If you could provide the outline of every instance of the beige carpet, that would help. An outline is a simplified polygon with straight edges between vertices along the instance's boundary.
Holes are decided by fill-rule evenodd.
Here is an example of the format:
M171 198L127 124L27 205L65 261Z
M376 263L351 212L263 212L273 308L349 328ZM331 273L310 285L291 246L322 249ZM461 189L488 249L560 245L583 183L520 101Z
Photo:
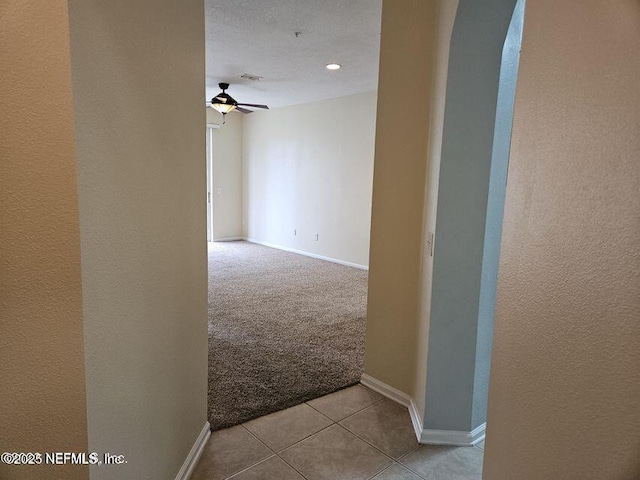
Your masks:
M358 382L363 370L367 282L367 272L361 270L245 242L216 242L209 248L209 420L213 430L229 426L306 401Z

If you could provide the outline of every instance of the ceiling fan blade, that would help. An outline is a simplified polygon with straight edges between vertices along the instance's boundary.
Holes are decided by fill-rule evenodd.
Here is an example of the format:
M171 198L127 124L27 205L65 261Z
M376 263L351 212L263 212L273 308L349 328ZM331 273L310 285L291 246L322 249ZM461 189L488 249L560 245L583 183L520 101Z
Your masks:
M253 104L243 103L239 103L236 105L242 106L246 106L255 108L268 109L270 108L266 105Z
M253 112L254 111L250 110L240 107L236 106L235 110L236 110L242 113L246 114L253 113Z

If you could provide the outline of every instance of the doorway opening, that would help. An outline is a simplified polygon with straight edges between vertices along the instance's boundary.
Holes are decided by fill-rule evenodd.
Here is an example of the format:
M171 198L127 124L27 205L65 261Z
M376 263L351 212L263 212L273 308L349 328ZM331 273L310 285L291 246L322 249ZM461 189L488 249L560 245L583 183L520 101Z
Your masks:
M381 1L360 1L336 4L336 9L327 9L312 0L297 1L295 7L285 2L252 0L240 7L233 0L216 0L206 3L207 71L207 102L220 96L219 84L229 84L224 93L243 105L223 115L214 108L207 108L207 218L209 249L209 421L214 430L242 423L262 415L281 410L358 383L363 373L376 107ZM329 63L342 64L339 70L326 68ZM343 34L350 29L355 37L348 40ZM269 106L252 112L251 105Z
M513 117L525 7L525 0L494 0L492 8L472 1L460 0L451 40L444 123L442 153L439 168L437 210L431 296L422 439L426 443L445 443L453 445L484 445L495 306L500 250Z

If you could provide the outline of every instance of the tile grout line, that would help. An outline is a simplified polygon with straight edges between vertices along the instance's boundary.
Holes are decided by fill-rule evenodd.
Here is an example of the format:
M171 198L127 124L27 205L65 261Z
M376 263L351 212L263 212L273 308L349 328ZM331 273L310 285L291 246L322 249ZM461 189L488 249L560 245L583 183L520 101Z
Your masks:
M254 438L260 443L266 447L272 454L276 454L276 451L270 447L252 432L242 423L239 425L242 426L245 431L246 431Z
M263 442L251 432L241 423L240 426L261 444L267 448L271 453L271 454L264 458L254 463L239 471L234 473L230 476L225 477L224 480L226 480L255 466L277 455L270 447ZM233 427L228 427L231 428Z
M241 423L241 424L234 425L221 430L224 430L236 427L241 427L262 445L266 447L271 454L266 457L234 473L229 476L225 476L223 480L226 480L259 464L277 455L272 449L258 438L251 432ZM214 431L212 434L216 432Z
M385 401L388 401L392 407L397 408L408 411L408 408L398 404L392 400L387 398L383 397L378 400L372 404L338 421L336 423L342 422L356 415Z
M390 405L397 407L408 412L408 408L399 405L392 401L383 397L378 401L370 406L366 407L358 412L356 413L360 413L367 409L371 408L384 401L389 400ZM351 417L357 414L353 414L337 422L336 423L357 437L360 438L367 443L371 444L374 448L379 449L373 445L363 438L362 438L340 423L352 418ZM407 452L400 457L401 458L420 446L419 442L417 445Z
M330 420L331 420L332 423L337 423L336 421L329 417L325 414L316 408L311 405L307 402L304 402L305 404L318 413L319 413ZM321 396L320 398L322 398Z
M282 458L280 454L286 450L318 434L334 425L336 425L360 440L364 442L389 459L394 463L399 463L399 462L365 439L359 436L339 423L359 413L372 407L385 400L383 396L382 398L375 402L375 403L363 408L357 412L339 421L334 421L330 419L333 423L330 425L298 441L293 444L278 451L275 453L281 458ZM402 458L421 446L419 444L398 458ZM309 405L312 409L317 410ZM377 472L376 475L380 473L381 472ZM421 478L423 477L417 475Z
M308 480L308 478L293 465L291 464L284 458L281 455L277 454L275 455L279 458L287 465L291 468L303 478L306 480Z
M398 458L397 463L408 470L412 473L419 477L419 478L424 480L425 478L410 466L401 462L401 460L408 456L415 451L422 447L429 446L429 445L418 444L418 445L409 451ZM435 445L431 446L450 448L473 448L477 446L470 447L450 446Z
M377 400L371 404L364 407L360 409L355 412L348 415L348 416L336 421L336 420L331 419L333 422L337 424L362 412L372 407L385 400L385 399L386 398L382 397L381 398ZM328 415L324 414L319 410L306 402L304 403L306 403L312 408L325 416L327 416ZM321 398L323 397L318 397Z
M425 477L424 477L410 467L406 465L399 462L397 463L406 469L410 472L417 476L419 479L424 480L425 480Z
M292 444L277 451L274 451L276 455L280 456L281 453L290 448L297 445L302 442L309 439L310 438L337 424L337 423L333 422L333 423L299 440Z
M224 478L224 480L228 480L233 478L262 463L272 458L277 457L277 454L274 453L266 458L235 473L234 473L230 476Z
M356 437L369 445L382 454L391 459L393 464L386 468L390 468L394 464L398 464L405 468L417 476L421 479L424 480L424 477L423 477L409 467L401 463L400 460L422 446L419 444L400 456L397 460L392 457L365 439L361 437L347 428L340 424L336 423L339 426ZM376 475L380 473L379 471Z
M277 450L270 447L255 434L242 424L241 424L251 435L257 439L276 455L280 457L280 453L318 434L334 425L342 426L338 423L346 419L371 407L384 400L384 396L374 403L361 409L345 418L337 421L334 420L319 410L310 405L306 402L302 402L331 422L332 423L312 433L281 449ZM348 429L344 429L350 432Z
M421 444L418 443L417 445L407 452L398 458L398 463L400 463L400 460L407 456L416 450L420 448Z
M392 461L391 465L390 465L375 473L370 477L366 480L370 480L377 475L381 473L392 466L397 463L395 460L365 440L359 437L335 421L333 424L328 426L317 432L283 449L275 454L304 478L307 479L307 478L284 458L281 455L284 451L312 437L333 426L337 426L347 432L353 435L357 438L363 441L385 456Z
M375 405L383 400L384 400L384 398L380 398L382 399L377 400L373 403L364 407L363 407L355 412L348 415L348 416L343 418L339 420L333 420L333 419L329 417L320 410L306 402L305 403L314 410L328 418L334 423L338 423L347 419Z
M390 465L377 472L366 480L373 480L376 476L381 474L390 469L395 465L399 465L398 464L396 461L392 461L394 462ZM423 480L421 476L421 480Z
M350 434L369 445L380 453L381 453L389 459L392 460L393 463L397 463L396 460L365 439L359 436L339 423L335 424Z
M376 473L372 476L367 479L368 480L373 480L376 476L385 472L394 466L396 464L394 461L394 463L380 471Z
M224 480L231 480L244 473L263 463L276 458L281 461L295 472L303 479L308 480L308 478L292 464L288 461L282 455L286 450L290 449L336 425L345 432L368 445L376 451L391 461L391 464L374 473L368 480L372 480L377 476L397 465L398 467L403 468L421 480L426 480L424 476L416 471L411 466L404 463L407 457L422 447L419 443L401 455L396 459L366 439L342 424L342 423L363 412L374 407L387 400L383 395L370 404L359 409L339 420L335 420L320 410L309 403L317 399L314 399L297 404L299 405L304 404L327 420L329 424L283 448L277 449L271 447L256 434L254 433L245 426L246 422L238 424L245 431L261 445L265 446L269 452L268 456L228 476L224 477ZM348 388L359 386L375 394L378 394L359 383ZM484 448L477 444L472 446L479 449L484 457ZM397 405L392 402L393 405L403 410L407 410L405 406ZM257 418L263 418L269 414Z
M390 465L386 467L384 467L379 471L378 471L373 475L366 480L372 480L378 475L389 469L395 465L395 462Z
M419 443L408 451L400 456L397 460L390 456L368 441L350 430L346 427L339 423L346 420L359 413L380 403L387 399L384 396L377 401L373 404L335 423L361 440L368 444L381 453L385 455L392 460L394 464L398 464L405 468L415 475L424 480L424 477L423 477L408 466L399 461L421 447ZM408 410L408 408L400 405L395 405L404 410ZM391 466L387 467L391 469Z
M274 457L278 458L306 480L308 479L303 473L299 471L284 458L280 455L286 450L293 447L335 425L367 444L393 462L390 465L377 472L367 480L370 480L399 462L368 441L362 438L339 423L348 419L384 401L385 397L382 396L371 404L360 409L352 413L337 422L307 402L315 400L313 399L297 405L305 404L331 422L329 425L297 441L290 445L279 450L275 450L268 445L246 427L245 422L238 424L261 444L265 446L271 453L269 456L225 478L224 480L230 479ZM419 447L418 445L398 458L402 458L410 453ZM374 393L376 393L359 383L351 387L358 385ZM412 469L407 469L414 473Z
M417 450L421 447L421 444L418 444L418 445L405 454L398 458L398 464L399 464L415 475L419 477L420 479L424 479L424 477L409 466L401 462L401 460L408 456L412 453Z
M331 424L301 439L290 445L279 450L269 449L279 456L281 455L279 454L290 448L318 434L334 425L337 425L346 430L347 432L352 433L346 428L339 424L339 422L343 421L371 407L384 400L384 396L374 403L366 407L364 407L356 412L338 421L335 421L317 409L310 405L309 406L307 402L303 402L315 411L319 413L332 422ZM353 435L359 438L357 435ZM376 450L378 450L375 446Z
M293 444L278 451L274 450L265 443L257 436L247 428L243 423L239 424L246 431L254 438L260 443L266 447L272 454L265 458L239 471L234 473L230 476L225 478L224 480L228 480L235 476L245 472L250 469L274 457L281 459L284 463L291 467L292 469L306 480L309 480L292 465L288 462L283 457L279 455L279 452L282 452L287 449L326 429L335 424L335 422Z
M275 454L292 468L298 473L306 479L307 478L285 459L281 454L285 451L295 446L312 437L317 435L326 430L334 426L338 427L353 435L357 438L363 441L374 448L376 450L392 460L393 463L389 467L396 463L395 460L390 457L372 445L351 432L337 422L333 422L332 424L298 441L293 444L278 451ZM377 472L374 476L380 473L381 472Z
M319 413L324 417L332 423L326 426L315 432L314 432L291 444L278 450L276 450L270 447L255 434L248 429L244 424L240 424L243 428L264 445L272 452L280 457L280 453L287 449L292 447L325 430L338 423L328 417L309 405L307 405L315 411ZM303 404L307 404L304 401ZM262 416L257 418L263 418Z
M393 467L397 465L404 468L404 465L403 465L396 461L393 461L395 462L391 465L378 472L368 479L366 480L373 480L376 476L381 474L389 470ZM407 469L410 473L414 473L421 480L425 480L423 477L416 474L412 471Z
M313 410L320 414L324 417L331 421L331 422L335 423L335 421L327 415L315 408L307 402L302 402ZM323 397L318 397L321 398Z
M397 460L398 464L405 468L412 473L421 479L426 479L423 476L414 470L409 466L401 462L401 460L408 456L415 451L419 449L419 448L423 445L419 444L418 445L406 453L404 454Z

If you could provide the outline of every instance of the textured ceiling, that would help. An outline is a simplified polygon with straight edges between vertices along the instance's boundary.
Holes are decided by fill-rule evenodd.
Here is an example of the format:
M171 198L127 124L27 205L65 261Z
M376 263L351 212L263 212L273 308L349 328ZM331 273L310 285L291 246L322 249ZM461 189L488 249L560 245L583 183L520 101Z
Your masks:
M377 84L380 34L381 0L206 0L206 98L210 100L219 90L217 84L223 81L231 84L228 93L241 103L267 103L272 108L376 90ZM256 74L265 78L256 82L239 78L242 73ZM324 66L329 63L339 63L343 67L337 71L329 71ZM295 31L302 32L296 39Z

